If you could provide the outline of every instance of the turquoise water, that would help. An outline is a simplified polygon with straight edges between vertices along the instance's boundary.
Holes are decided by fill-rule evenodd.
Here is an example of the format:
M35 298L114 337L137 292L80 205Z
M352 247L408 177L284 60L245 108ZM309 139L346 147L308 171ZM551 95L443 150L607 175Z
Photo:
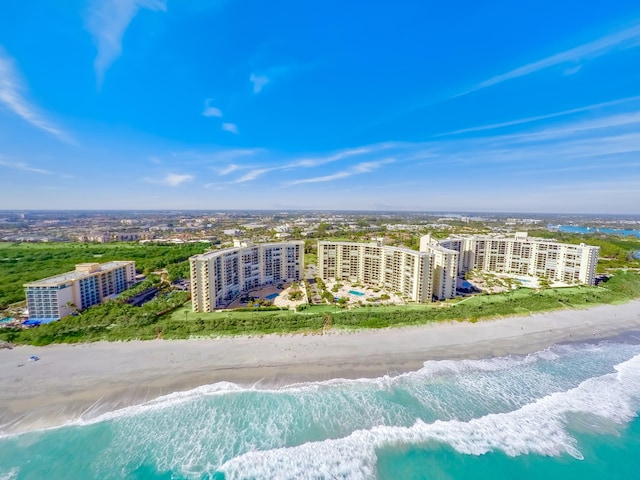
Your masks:
M531 355L478 360L428 361L421 370L393 377L298 384L272 389L221 383L159 398L151 402L64 427L0 437L0 479L58 479L111 478L156 479L288 478L395 479L637 479L640 454L640 347L635 336L627 339L591 344L560 345Z
M587 234L588 233L603 233L620 235L627 236L635 236L640 238L640 230L624 229L598 228L594 228L581 226L569 225L571 226L562 225L552 226L552 227L562 232Z
M274 294L267 295L265 298L268 300L272 300L278 297L280 295L277 293L272 293Z
M365 293L353 290L351 290L347 293L359 296L364 296L365 294Z

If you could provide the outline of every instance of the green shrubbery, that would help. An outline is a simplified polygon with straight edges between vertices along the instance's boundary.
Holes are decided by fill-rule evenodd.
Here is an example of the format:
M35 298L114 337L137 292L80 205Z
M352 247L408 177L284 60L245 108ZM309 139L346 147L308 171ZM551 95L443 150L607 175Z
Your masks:
M405 307L377 306L344 310L328 306L300 306L297 312L266 307L254 310L221 312L202 314L190 312L177 311L172 315L161 315L173 310L187 300L187 292L175 292L153 300L140 308L112 301L85 311L81 316L66 318L54 323L27 330L0 329L0 339L16 343L39 345L57 342L87 342L101 340L121 340L163 338L168 339L223 335L285 333L305 331L321 331L328 314L333 328L381 328L398 325L417 325L440 321L463 320L474 322L484 318L524 314L563 308L578 308L607 303L618 303L640 297L640 277L637 273L619 271L600 287L575 287L542 290L520 289L501 294L476 296L443 307L432 305Z
M187 278L189 274L188 257L206 251L209 246L205 244L161 245L142 245L135 243L118 243L98 244L76 243L0 243L0 308L25 299L23 284L73 270L78 263L93 262L102 263L117 260L135 260L137 270L147 274L167 267L170 280L182 277Z

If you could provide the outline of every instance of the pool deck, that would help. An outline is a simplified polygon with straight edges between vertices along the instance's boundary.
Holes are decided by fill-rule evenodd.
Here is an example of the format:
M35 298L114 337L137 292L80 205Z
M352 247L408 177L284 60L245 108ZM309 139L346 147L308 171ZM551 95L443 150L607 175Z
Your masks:
M334 281L326 281L327 289L337 298L345 298L351 306L359 303L360 301L363 305L370 304L388 304L403 305L407 303L405 300L389 290L381 287L378 292L374 291L375 287L371 287L363 285L359 285L355 288L349 281L342 281L338 282ZM366 301L367 298L378 298L383 294L387 294L390 298L387 300L377 300L373 302ZM332 289L336 283L340 283L342 285L337 292L333 292ZM354 294L353 292L359 292Z
M269 300L276 306L287 308L295 308L298 304L307 303L306 290L303 286L299 287L303 294L302 299L294 301L289 299L289 295L291 284L283 283L283 289L278 289L276 285L269 285L246 292L246 295L256 298L261 298ZM241 302L240 297L225 308L230 309L250 307L253 305Z

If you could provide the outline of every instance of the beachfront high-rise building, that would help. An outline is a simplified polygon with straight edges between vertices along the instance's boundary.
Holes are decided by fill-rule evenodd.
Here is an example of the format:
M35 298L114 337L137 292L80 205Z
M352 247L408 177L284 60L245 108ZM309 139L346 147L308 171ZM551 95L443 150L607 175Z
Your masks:
M102 264L96 263L88 263L76 264L76 270L29 283L24 284L30 320L49 321L57 320L77 310L82 310L90 306L100 303L103 299L119 293L133 285L136 273L134 261L113 261Z
M234 247L190 257L192 306L194 312L208 312L227 306L240 294L271 284L278 284L302 279L304 270L304 241L298 241L258 244L237 241Z
M569 244L559 243L554 240L530 237L524 232L519 232L512 236L496 235L458 235L439 241L440 245L458 252L458 270L462 273L473 270L547 278L554 281L595 285L595 270L598 260L599 247L583 244Z
M429 253L432 259L431 263L433 270L433 298L440 300L450 298L454 298L456 294L458 267L458 261L459 253L440 244L428 235L420 237L420 251Z
M573 283L594 284L599 247L584 245L563 244L552 240L528 237L527 232L519 232L512 236L496 235L476 235L454 236L437 242L428 235L421 237L419 251L398 247L384 246L381 240L369 243L318 241L318 275L325 280L338 279L391 289L416 302L447 299L455 297L458 274L473 270L547 278L569 284Z
M423 252L400 247L386 246L380 241L369 243L319 241L318 246L318 275L325 280L331 279L346 280L389 289L400 293L413 301L422 303L431 301L433 296L438 299L451 298L455 295L455 284L457 260L457 252L445 252L444 248L429 245Z

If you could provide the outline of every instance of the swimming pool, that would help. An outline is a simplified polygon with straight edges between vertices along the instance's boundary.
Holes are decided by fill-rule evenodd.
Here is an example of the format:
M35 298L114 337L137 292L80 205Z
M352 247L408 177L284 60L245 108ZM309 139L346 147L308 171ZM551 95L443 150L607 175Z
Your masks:
M359 296L364 296L365 294L365 293L353 290L351 290L347 293Z
M274 294L267 295L265 298L268 300L272 300L279 296L279 294L277 293L272 293Z

